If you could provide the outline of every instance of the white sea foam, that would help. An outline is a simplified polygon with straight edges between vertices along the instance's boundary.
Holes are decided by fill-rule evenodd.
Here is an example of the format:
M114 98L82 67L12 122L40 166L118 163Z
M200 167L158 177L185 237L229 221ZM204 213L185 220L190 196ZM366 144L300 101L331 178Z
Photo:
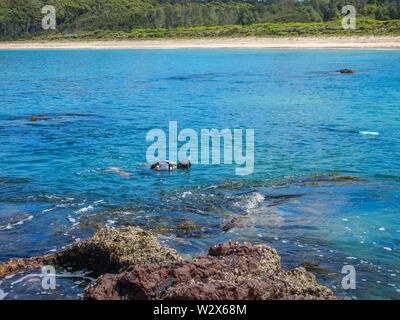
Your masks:
M42 210L42 213L46 213L54 210L58 208L66 207L68 205L64 204L57 204L56 206L51 208Z
M192 192L190 191L185 191L184 193L183 191L182 197L185 198L187 196L192 194Z
M76 219L70 216L68 218L69 222L74 223L76 222Z
M30 216L15 223L9 223L6 225L0 226L0 231L4 230L8 230L12 229L17 226L19 225L23 225L25 223L23 222L29 221L33 219L33 217L31 214Z
M87 280L93 282L97 279L95 279L87 275L91 273L92 272L83 270L81 271L75 272L71 272L65 271L56 274L57 279L61 277L66 278L79 278ZM39 279L43 277L43 274L39 273L32 273L26 275L19 279L15 281L11 284L11 287L19 283L23 283L27 281L31 283L33 277L33 279ZM48 294L48 292L41 292L41 294ZM0 289L0 297L2 291Z
M76 211L76 213L83 213L89 211L93 209L93 206L89 205L89 206L82 208Z
M2 300L9 294L0 289L0 300ZM1 285L1 281L0 283Z
M107 228L113 228L116 222L116 221L110 219L108 220L107 221L105 225Z
M249 211L258 207L261 202L264 201L264 197L261 193L257 192L253 192L239 196L237 200L235 201L234 206L248 212Z
M358 133L362 134L367 135L379 135L379 132L367 131L361 131Z

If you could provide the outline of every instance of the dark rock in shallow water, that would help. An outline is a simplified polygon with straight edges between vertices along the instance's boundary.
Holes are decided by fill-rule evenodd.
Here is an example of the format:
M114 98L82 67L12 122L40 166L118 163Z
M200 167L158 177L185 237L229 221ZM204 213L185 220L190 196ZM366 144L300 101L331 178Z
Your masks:
M301 267L290 271L283 271L281 267L280 258L275 249L262 245L254 245L229 241L210 248L208 255L197 257L191 260L148 265L140 267L130 272L118 274L105 274L87 289L84 299L103 300L123 300L127 299L142 300L156 299L175 300L232 299L236 300L253 299L341 299L334 296L329 288L317 284L315 276Z
M107 272L112 273L118 273L132 270L145 264L149 264L160 263L166 261L178 261L182 258L177 254L176 250L166 247L160 245L157 239L151 232L132 227L117 229L108 229L104 228L97 231L93 237L79 242L61 252L43 256L24 259L12 259L7 262L0 264L0 278L12 274L25 270L38 268L47 264L52 264L62 266L70 266L76 269L86 269L93 270L95 274L99 275Z
M337 72L345 74L352 74L356 73L356 71L352 69L341 69L337 71Z

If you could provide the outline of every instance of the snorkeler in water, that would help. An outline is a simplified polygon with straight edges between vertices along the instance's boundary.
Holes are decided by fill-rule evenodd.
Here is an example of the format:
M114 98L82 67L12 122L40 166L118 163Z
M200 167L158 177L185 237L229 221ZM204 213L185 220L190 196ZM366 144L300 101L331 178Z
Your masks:
M184 160L180 161L177 165L175 162L168 160L163 160L165 161L160 161L153 164L150 168L151 169L157 171L172 171L176 169L189 169L191 166L190 160Z
M122 176L128 176L132 175L132 173L124 171L121 171L120 168L116 167L110 167L105 170L107 172L114 172Z
M181 160L178 164L173 161L169 160L158 161L150 166L150 169L155 171L166 172L170 172L175 170L176 169L187 169L191 168L191 164L190 159L186 160ZM121 171L120 168L116 167L111 167L104 170L107 172L114 172L122 176L129 176L133 174L125 171Z

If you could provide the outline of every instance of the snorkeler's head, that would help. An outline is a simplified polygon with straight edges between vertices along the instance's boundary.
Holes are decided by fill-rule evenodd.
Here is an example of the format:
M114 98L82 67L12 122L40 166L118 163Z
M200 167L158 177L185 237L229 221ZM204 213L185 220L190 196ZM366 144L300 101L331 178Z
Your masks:
M190 160L183 160L179 162L177 166L178 169L189 169L191 167L191 163Z

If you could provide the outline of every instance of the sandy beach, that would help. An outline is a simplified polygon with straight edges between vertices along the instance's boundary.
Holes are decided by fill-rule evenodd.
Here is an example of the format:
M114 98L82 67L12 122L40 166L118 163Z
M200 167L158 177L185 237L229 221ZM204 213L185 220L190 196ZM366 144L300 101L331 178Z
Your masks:
M173 49L196 48L243 48L272 49L274 48L295 49L299 48L332 49L338 48L343 49L400 49L400 36L358 36L356 37L302 37L268 38L260 38L250 37L246 38L212 39L176 39L154 40L130 40L116 41L112 40L90 41L37 41L33 42L27 41L6 42L0 43L0 50L20 50L53 49Z

